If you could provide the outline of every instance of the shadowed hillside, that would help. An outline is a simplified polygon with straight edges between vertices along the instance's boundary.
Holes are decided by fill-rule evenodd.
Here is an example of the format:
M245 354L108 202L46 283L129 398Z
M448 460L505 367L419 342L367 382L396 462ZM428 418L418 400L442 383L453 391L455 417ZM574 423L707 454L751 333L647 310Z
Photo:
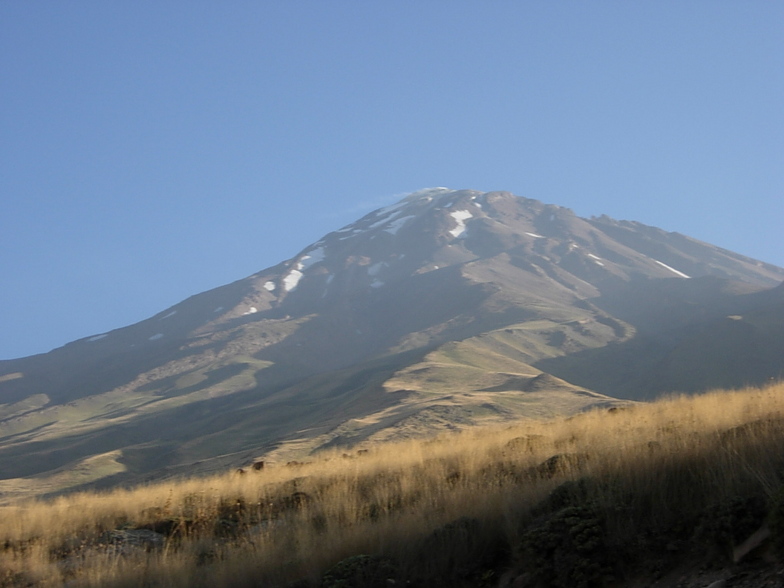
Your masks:
M293 462L208 477L63 497L46 502L25 502L1 508L0 566L4 586L160 586L379 587L391 585L476 587L539 586L705 586L718 579L734 579L733 586L758 586L774 576L784 544L784 457L778 449L784 441L784 384L595 410L578 416L541 423L520 422L348 452L324 450L307 462Z
M558 357L544 359L534 364L538 368L574 383L615 397L647 401L670 391L697 392L723 386L739 387L764 384L784 377L784 285L757 292L739 283L728 284L712 277L685 281L640 285L591 301L635 328L636 336L625 341Z

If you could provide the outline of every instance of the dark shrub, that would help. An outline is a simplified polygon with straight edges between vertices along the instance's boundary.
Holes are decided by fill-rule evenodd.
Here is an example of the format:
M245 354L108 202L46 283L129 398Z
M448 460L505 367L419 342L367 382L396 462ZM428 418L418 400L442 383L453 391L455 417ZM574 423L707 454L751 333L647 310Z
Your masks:
M418 555L415 559L413 574L421 585L430 587L443 586L453 587L468 584L472 586L480 585L483 574L497 566L508 557L508 550L497 526L482 523L474 518L462 517L435 530L416 546Z
M784 486L782 486L772 498L770 504L769 517L768 521L771 534L771 539L774 549L780 557L784 557Z
M711 506L706 509L695 532L695 539L708 547L710 556L722 560L732 560L733 548L754 533L764 522L767 512L767 506L765 498L761 496L746 496L733 498Z
M523 536L521 544L521 553L525 568L540 585L563 588L589 588L603 586L611 580L610 554L607 545L604 520L598 510L588 504L584 506L569 506L558 511L537 524L530 526Z
M341 561L323 575L321 588L387 588L389 579L394 580L397 573L396 568L390 560L380 556L362 555L355 555Z

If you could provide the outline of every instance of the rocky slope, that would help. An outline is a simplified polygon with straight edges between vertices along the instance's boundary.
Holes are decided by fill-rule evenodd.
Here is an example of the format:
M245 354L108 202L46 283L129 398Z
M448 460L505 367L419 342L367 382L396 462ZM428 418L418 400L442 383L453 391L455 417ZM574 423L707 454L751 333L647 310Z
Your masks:
M571 210L504 193L435 188L418 192L328 235L290 259L244 279L192 297L140 323L70 343L49 353L0 363L0 493L53 492L87 483L108 484L176 474L212 471L241 464L260 456L283 461L323 448L409 436L523 417L543 418L631 400L651 398L663 392L757 383L782 376L784 270L683 236L633 222L577 217Z

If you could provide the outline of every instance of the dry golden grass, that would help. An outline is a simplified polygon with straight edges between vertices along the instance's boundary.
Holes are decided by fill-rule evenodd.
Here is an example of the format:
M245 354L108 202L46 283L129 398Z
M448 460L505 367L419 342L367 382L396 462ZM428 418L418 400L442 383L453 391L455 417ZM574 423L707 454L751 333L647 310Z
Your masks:
M0 509L0 586L275 586L301 580L317 585L323 573L337 562L356 554L380 554L394 561L400 575L433 585L432 578L444 578L463 562L482 559L481 546L495 546L495 565L515 565L515 550L555 490L570 480L589 481L579 498L602 510L610 543L620 547L639 544L646 537L679 535L686 515L740 496L774 496L784 481L784 458L777 450L784 438L784 383L765 388L710 393L697 397L677 397L610 411L593 412L551 422L522 422L513 426L484 428L428 440L378 446L368 453L345 458L339 451L320 454L304 465L268 468L260 472L175 481L102 493L75 494L44 502L29 501ZM434 531L460 519L476 521L469 531L483 539L469 545ZM128 530L159 532L160 544L145 543L133 548Z

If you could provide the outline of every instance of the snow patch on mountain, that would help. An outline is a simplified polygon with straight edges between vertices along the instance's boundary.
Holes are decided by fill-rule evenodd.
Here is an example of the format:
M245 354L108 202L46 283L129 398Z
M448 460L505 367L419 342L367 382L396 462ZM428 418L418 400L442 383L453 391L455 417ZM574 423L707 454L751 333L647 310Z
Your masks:
M398 212L386 213L383 214L381 219L369 225L368 230L374 229L384 225L392 221L400 212L399 210Z
M410 215L408 216L402 217L390 222L390 225L383 230L394 235L411 219L415 218L415 215Z
M363 221L371 223L363 228L357 228L359 222L342 228L336 232L339 240L345 240L358 234L385 226L384 231L394 235L410 220L416 217L422 210L417 211L417 214L410 214L412 207L425 205L429 207L438 206L448 208L453 202L445 203L456 191L443 187L436 187L418 190L409 194L399 201L391 205L379 209L367 215ZM371 238L376 236L371 234Z
M164 337L165 336L161 333L158 333L148 338L148 340L153 341L158 340Z
M177 310L175 310L160 318L159 320L163 320L168 318L176 314L177 314Z
M283 278L282 283L284 291L289 292L295 289L304 275L303 272L312 266L323 261L326 255L324 247L322 246L308 252L300 257L290 272ZM271 291L267 285L272 282L267 282L264 287Z
M374 276L378 275L382 268L388 264L385 262L379 262L377 263L372 265L368 267L367 271L370 276Z
M325 254L324 247L319 247L311 251L304 255L299 261L297 267L298 270L305 270L315 264L319 263L325 259Z
M352 224L335 231L335 234L341 235L338 240L343 240L349 238L354 234L362 231L356 228L355 224Z
M597 265L604 267L606 265L600 260L603 259L599 257L594 254L590 253L588 253L588 255L594 262Z
M90 342L92 342L100 340L107 337L109 335L107 334L101 334L92 337L87 340Z
M263 286L266 290L272 292L276 289L276 284L272 281L267 281Z
M304 274L297 269L293 269L283 280L283 287L286 292L289 292L295 289L302 278Z
M459 210L459 211L450 212L450 216L456 221L457 225L454 229L450 230L449 232L453 237L457 238L461 236L465 233L466 229L465 221L468 219L473 217L472 213L466 210Z
M350 233L339 238L338 240L345 240L350 238L354 236L358 233L359 233L363 232L359 229L350 229Z
M396 211L401 208L405 207L408 203L405 198L394 204L385 207L379 210L380 213L388 214Z
M690 276L671 267L667 265L660 261L654 259L653 261L654 261L661 266L669 270L674 273L680 277L685 278L690 278Z

